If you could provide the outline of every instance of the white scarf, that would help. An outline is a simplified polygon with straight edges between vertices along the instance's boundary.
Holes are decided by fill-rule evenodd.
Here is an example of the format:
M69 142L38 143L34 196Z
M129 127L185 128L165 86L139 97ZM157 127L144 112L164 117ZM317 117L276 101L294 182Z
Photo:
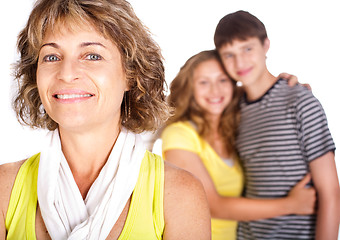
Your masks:
M61 150L60 138L57 130L50 133L51 141L46 149L41 152L38 176L38 201L42 216L47 229L52 239L56 240L63 239L76 240L89 239L106 239L111 230L119 217L132 193L138 178L141 163L146 149L140 136L126 130L122 129L107 161L96 180L92 185L84 201L74 179L68 164Z

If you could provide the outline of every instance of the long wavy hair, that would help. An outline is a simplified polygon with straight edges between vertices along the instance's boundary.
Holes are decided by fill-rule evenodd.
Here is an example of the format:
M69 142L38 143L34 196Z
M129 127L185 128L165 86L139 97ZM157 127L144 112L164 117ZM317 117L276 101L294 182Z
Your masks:
M168 120L167 125L179 121L191 121L196 125L198 134L204 138L209 135L211 128L208 119L205 118L204 110L197 103L194 98L194 81L193 76L196 69L200 64L212 59L214 59L218 61L224 69L216 50L209 50L207 51L203 51L195 55L188 59L170 85L170 94L167 99L170 106L175 109L172 117ZM235 145L235 142L240 115L239 110L239 100L242 90L237 86L235 81L232 81L233 90L233 94L231 102L224 110L222 114L218 130L220 132L228 152L232 157L236 157L237 153Z
M47 30L57 31L66 24L69 28L83 27L89 24L94 26L105 37L112 40L119 49L128 84L130 90L125 95L121 107L121 125L132 131L138 132L155 130L168 119L170 110L165 100L164 89L166 85L164 73L163 58L159 47L152 38L149 31L136 16L130 4L123 0L37 0L26 25L18 37L18 49L21 57L15 67L15 78L18 84L18 90L13 103L19 122L34 128L46 128L50 130L56 129L58 125L43 109L36 82L37 61L43 38Z

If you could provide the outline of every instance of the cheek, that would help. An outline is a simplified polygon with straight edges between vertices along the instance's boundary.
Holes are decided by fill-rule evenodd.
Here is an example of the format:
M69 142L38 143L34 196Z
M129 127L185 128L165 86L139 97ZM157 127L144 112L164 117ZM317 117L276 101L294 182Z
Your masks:
M127 86L125 74L119 69L113 68L110 66L104 66L104 67L86 71L90 79L92 79L99 88L103 89L108 88L115 89L122 89L126 90Z
M109 105L114 105L119 104L123 100L124 94L126 90L126 85L124 81L125 80L119 79L105 78L97 79L98 80L95 84L100 97L101 98L105 99L106 104Z
M264 59L266 59L266 55L264 51L258 51L251 56L253 61L262 62L263 62Z
M42 71L37 71L36 77L36 81L39 94L40 97L43 102L45 97L46 98L47 97L46 95L48 79L47 80L45 76L44 78L44 75L40 72Z
M205 91L206 91L204 87L197 85L195 85L193 89L193 93L194 97L196 100L196 101L200 99L199 98L203 95L204 95Z
M199 106L201 101L202 96L202 92L200 91L198 91L200 90L196 88L195 90L194 88L193 95L194 100Z
M222 61L223 63L224 68L228 71L226 72L232 72L233 68L234 68L234 64L232 60L224 60Z
M51 70L45 66L40 66L39 63L36 72L36 80L38 87L41 86L42 86L47 83L53 74Z

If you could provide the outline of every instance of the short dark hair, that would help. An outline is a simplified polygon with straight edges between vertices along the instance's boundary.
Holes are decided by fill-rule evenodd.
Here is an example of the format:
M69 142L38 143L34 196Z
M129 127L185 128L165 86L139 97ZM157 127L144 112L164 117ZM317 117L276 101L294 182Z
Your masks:
M241 10L236 12L229 14L223 17L219 22L217 26L215 31L214 38L215 47L218 49L227 44L232 43L233 40L245 40L251 37L257 37L261 41L262 45L267 37L267 33L264 25L258 18L246 11Z

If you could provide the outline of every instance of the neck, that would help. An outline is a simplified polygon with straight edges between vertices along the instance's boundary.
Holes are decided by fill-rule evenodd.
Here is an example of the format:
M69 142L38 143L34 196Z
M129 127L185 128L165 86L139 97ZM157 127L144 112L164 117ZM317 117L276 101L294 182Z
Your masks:
M214 150L221 158L225 158L229 157L229 155L226 148L224 140L222 137L220 130L219 132L219 127L221 119L221 116L214 116L216 115L207 117L207 119L209 123L210 129L209 135L204 137L206 138L205 139Z
M208 115L210 116L206 116L206 118L209 123L210 131L211 129L212 133L218 133L218 129L220 122L221 116L213 115Z
M96 129L96 131L86 132L73 132L67 131L61 128L59 129L63 154L67 161L79 188L83 195L84 196L89 188L98 176L103 166L105 165L117 138L120 130L117 126L116 128L108 128Z
M271 74L267 69L259 78L250 85L246 86L244 86L244 89L247 95L247 100L249 101L253 101L257 100L263 96L273 85L276 81L277 80L275 76Z

